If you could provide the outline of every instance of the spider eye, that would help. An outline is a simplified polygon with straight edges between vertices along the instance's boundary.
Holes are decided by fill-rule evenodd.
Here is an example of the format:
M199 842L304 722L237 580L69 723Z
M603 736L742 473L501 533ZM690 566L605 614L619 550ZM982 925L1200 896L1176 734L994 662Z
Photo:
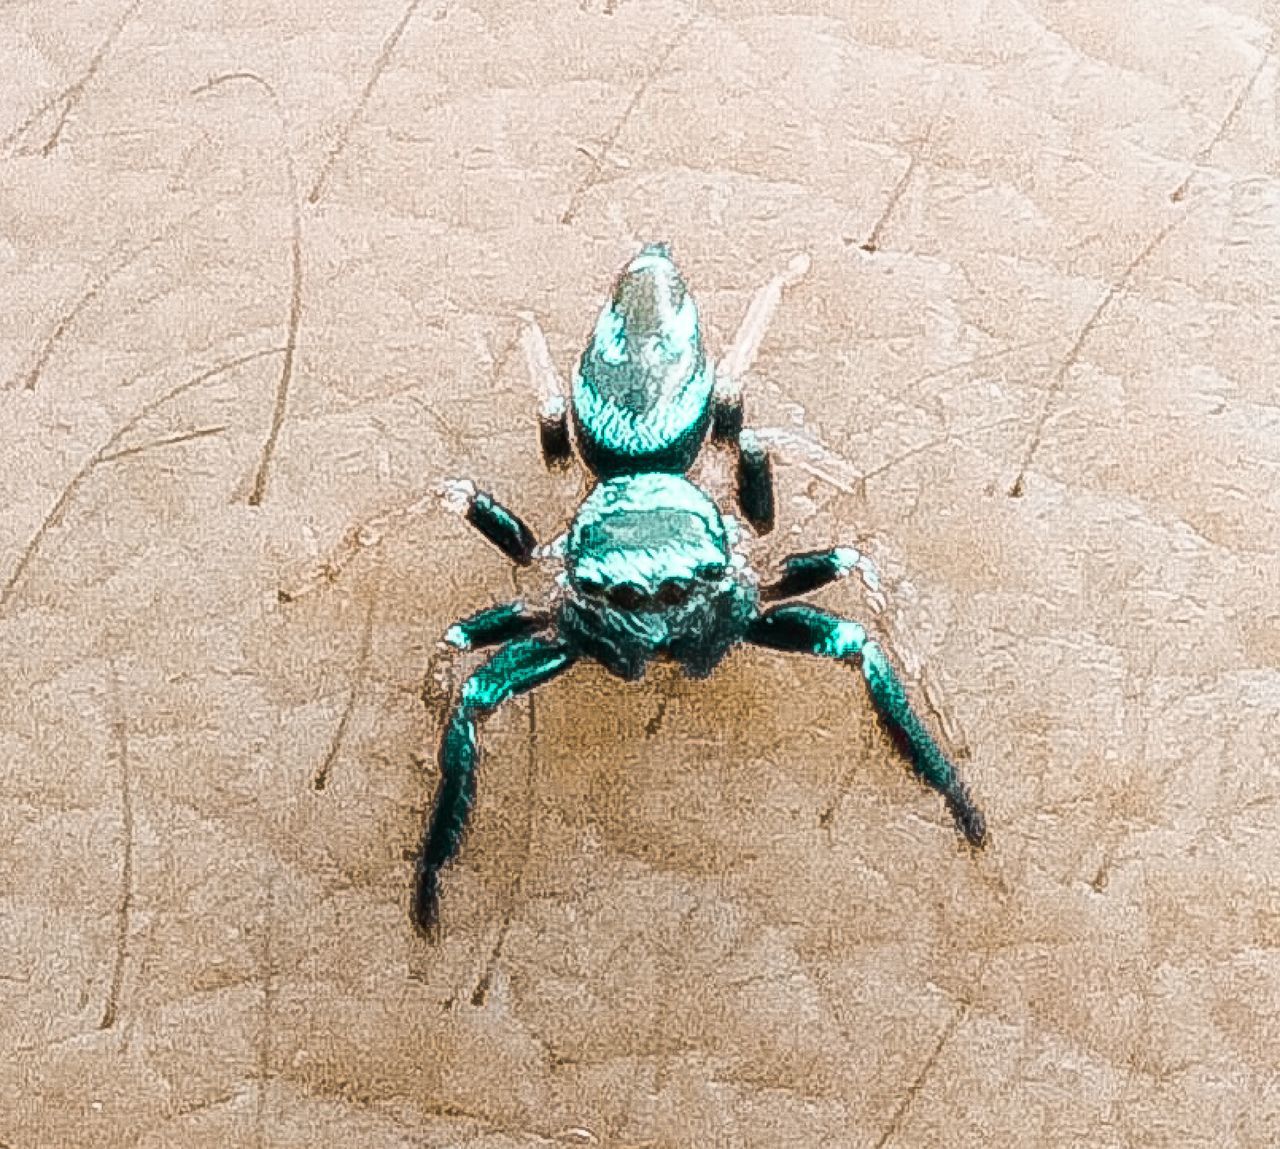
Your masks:
M722 564L705 564L698 567L695 571L695 575L699 580L707 582L717 582L724 576L725 568Z
M594 580L586 579L578 579L577 586L581 592L589 597L596 598L602 597L605 592L604 586L600 583Z
M646 596L636 587L626 584L619 584L610 588L608 592L608 597L611 604L620 610L633 611L639 609L646 601Z
M660 586L655 596L658 603L664 607L679 606L686 602L690 593L690 587L685 583L674 580L666 580Z

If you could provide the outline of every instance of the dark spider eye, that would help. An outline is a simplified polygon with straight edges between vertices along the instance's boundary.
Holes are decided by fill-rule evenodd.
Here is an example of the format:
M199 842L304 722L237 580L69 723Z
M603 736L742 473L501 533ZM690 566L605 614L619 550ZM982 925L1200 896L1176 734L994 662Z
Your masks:
M690 593L690 587L685 583L674 580L666 580L660 586L655 596L658 603L665 607L678 606L687 601Z
M597 598L601 597L605 594L604 586L600 583L593 580L585 579L579 579L576 584L579 590L584 594L590 597Z
M725 566L717 564L705 564L698 567L695 572L695 576L700 580L710 582L714 582L720 580L723 576L725 572Z
M639 609L646 601L646 596L636 587L626 584L620 584L610 588L608 595L609 600L612 605L621 610L633 611Z

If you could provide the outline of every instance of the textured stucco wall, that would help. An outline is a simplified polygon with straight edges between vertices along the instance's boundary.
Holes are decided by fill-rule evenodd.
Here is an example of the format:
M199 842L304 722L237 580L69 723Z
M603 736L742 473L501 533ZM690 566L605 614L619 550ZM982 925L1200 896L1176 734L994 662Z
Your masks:
M1274 2L610 2L43 0L0 7L0 1146L387 1147L1268 1146L1280 1143L1280 501L1280 154ZM435 719L416 698L427 655L451 618L512 592L508 564L443 510L394 525L331 584L287 606L276 600L349 532L457 474L472 475L553 535L584 488L540 467L516 315L532 310L566 370L620 261L644 238L670 238L722 349L756 287L804 250L813 268L783 299L747 395L754 419L825 444L835 459L780 458L781 528L758 552L866 541L895 577L902 626L972 747L965 766L993 833L977 859L891 751L857 683L832 665L743 650L705 684L659 673L632 687L583 668L490 720L474 830L445 887L443 940L431 947L408 928L409 861L434 784ZM860 613L854 588L839 586L820 601Z

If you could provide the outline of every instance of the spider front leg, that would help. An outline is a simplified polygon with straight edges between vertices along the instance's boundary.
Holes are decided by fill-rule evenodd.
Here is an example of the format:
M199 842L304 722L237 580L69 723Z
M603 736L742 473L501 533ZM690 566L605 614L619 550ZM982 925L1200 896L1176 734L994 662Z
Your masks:
M753 433L744 429L742 389L745 377L755 359L771 318L777 307L784 289L799 281L808 270L809 258L801 253L792 259L785 272L774 277L757 291L727 353L718 365L713 396L713 438L737 447L737 493L740 508L757 533L764 534L773 529L775 516L775 501L771 460L767 450Z
M443 485L444 498L450 509L462 514L470 524L507 556L520 565L528 565L533 559L538 542L529 527L514 513L486 493L478 490L470 480L451 480Z
M479 758L477 721L496 709L501 703L557 676L573 664L576 656L565 642L538 637L516 638L505 645L467 679L441 736L439 758L441 778L417 863L412 915L417 926L426 932L438 918L438 873L458 852L475 796L475 774Z
M774 607L751 623L746 640L775 649L813 654L859 665L876 710L919 777L942 795L957 825L971 845L981 847L986 839L985 818L974 804L955 766L948 760L912 708L903 685L879 645L869 639L862 625L801 604Z
M454 623L447 630L428 663L421 694L423 701L441 720L453 694L452 666L457 656L464 652L492 646L547 629L551 623L550 611L531 609L520 599L487 608Z
M874 560L864 552L858 564L861 587L866 604L875 615L875 628L885 639L896 663L920 691L929 712L940 728L946 745L953 757L967 758L970 752L966 735L947 703L920 653L920 642L904 605L915 598L915 589L902 574L881 574L884 569L902 569L901 560L888 552L883 542L873 542L878 557ZM773 427L758 430L760 440L813 479L851 498L864 497L864 476L815 438L803 432Z
M520 600L513 601L486 608L453 624L445 633L444 642L459 650L472 650L494 645L548 628L552 620L548 610L533 610Z
M378 545L391 529L412 518L430 513L441 498L449 509L461 514L491 542L520 565L528 565L533 558L538 543L532 532L522 520L468 480L451 480L439 485L433 493L415 499L407 505L380 515L348 530L335 548L304 580L290 588L280 587L276 595L282 604L292 603L319 587L334 583L346 567L364 551Z
M809 593L841 578L855 570L860 573L864 587L871 593L879 594L879 577L875 567L867 557L853 547L837 547L826 550L798 552L786 556L782 562L782 573L779 578L760 587L759 595L762 601L777 601Z

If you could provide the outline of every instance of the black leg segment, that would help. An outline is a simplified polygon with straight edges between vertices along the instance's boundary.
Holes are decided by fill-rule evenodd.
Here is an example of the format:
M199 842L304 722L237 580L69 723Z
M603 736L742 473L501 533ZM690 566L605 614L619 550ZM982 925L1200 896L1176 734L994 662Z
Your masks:
M494 500L486 492L476 491L469 495L465 512L466 520L499 549L520 565L530 564L537 543L536 538L526 524L516 515Z
M712 436L715 441L736 444L743 429L744 418L742 398L740 392L729 399L718 395L713 398L713 413Z
M856 548L838 547L827 550L792 553L783 560L781 577L760 587L761 601L775 601L799 596L818 589L844 576L856 567L862 558Z
M772 608L753 622L747 634L748 641L776 649L814 654L859 665L877 712L920 779L942 794L957 826L973 847L983 846L986 836L985 822L954 765L950 763L910 704L903 685L880 646L870 639L862 625L804 605L785 605Z
M567 406L560 400L557 404L539 413L539 443L544 463L550 468L559 468L568 464L572 457L572 444L570 436Z
M565 643L533 637L511 640L468 678L441 737L439 760L441 779L417 863L412 916L416 925L426 932L438 918L438 871L458 852L475 796L475 774L479 758L477 722L506 700L525 692L565 671L575 659Z
M765 534L772 530L775 522L775 502L771 459L752 431L742 431L738 441L737 492L740 509L757 533Z

